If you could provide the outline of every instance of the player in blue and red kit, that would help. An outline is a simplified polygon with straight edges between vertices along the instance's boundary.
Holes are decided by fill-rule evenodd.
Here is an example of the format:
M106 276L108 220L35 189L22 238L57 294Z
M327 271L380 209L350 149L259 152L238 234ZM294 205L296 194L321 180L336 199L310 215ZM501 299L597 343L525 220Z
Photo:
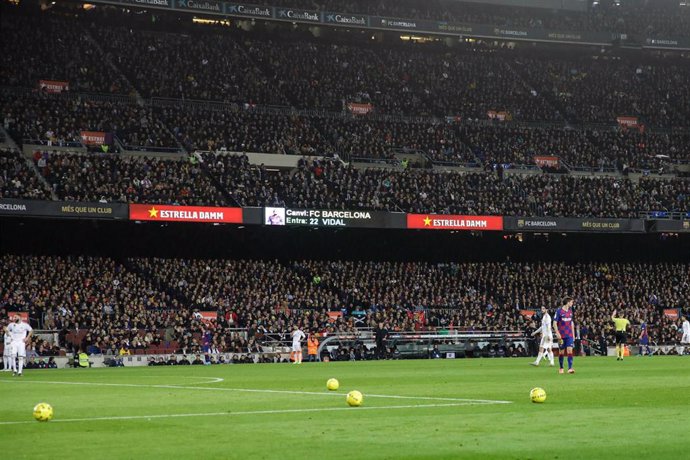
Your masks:
M553 323L553 327L559 342L559 373L563 375L564 371L563 365L564 363L564 352L567 353L568 367L568 373L574 373L573 364L573 357L574 335L575 328L573 320L573 312L572 307L575 301L570 297L566 297L563 302L563 307L557 309Z
M652 353L649 345L649 339L648 330L646 322L642 322L640 326L641 331L639 337L639 356L646 354L651 357Z

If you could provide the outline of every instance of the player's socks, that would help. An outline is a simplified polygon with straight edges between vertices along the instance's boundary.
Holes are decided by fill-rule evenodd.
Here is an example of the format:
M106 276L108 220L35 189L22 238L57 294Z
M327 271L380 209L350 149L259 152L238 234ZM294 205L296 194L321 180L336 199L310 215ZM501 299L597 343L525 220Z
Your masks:
M573 356L572 353L568 353L567 359L568 363L568 368L571 369L572 369L573 360Z
M559 366L562 370L564 362L564 358L560 353L558 358L559 362Z
M18 360L18 374L22 374L24 362L24 358L23 357L19 357Z

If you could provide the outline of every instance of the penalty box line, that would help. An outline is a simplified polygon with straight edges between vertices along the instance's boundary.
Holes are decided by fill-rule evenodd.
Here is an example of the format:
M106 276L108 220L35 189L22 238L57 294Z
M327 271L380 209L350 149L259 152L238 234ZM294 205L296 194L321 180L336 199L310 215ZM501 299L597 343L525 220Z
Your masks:
M25 380L19 381L14 379L10 380L0 379L0 382L11 383L29 383L36 384L69 385L99 386L116 387L153 388L190 390L235 392L258 393L286 394L293 395L334 396L342 397L343 393L329 392L317 392L290 390L257 389L237 388L209 387L182 385L142 384L111 383L91 382L40 381ZM513 401L478 399L457 398L445 397L415 396L389 395L374 394L364 393L368 397L390 399L399 399L420 400L443 401L469 403L474 405L489 404L509 404ZM208 383L218 383L224 379L214 379L214 381Z
M133 416L115 416L84 418L60 419L54 419L49 423L62 423L104 421L135 420L146 420L172 418L227 416L260 415L302 413L331 412L348 411L366 411L406 409L440 408L466 406L481 404L487 403L457 402L455 403L423 404L417 405L381 406L366 406L354 408L348 407L322 408L287 409L226 412L219 412L197 413L173 414L139 415ZM0 422L0 426L30 424L37 422L24 420L25 421L4 421Z

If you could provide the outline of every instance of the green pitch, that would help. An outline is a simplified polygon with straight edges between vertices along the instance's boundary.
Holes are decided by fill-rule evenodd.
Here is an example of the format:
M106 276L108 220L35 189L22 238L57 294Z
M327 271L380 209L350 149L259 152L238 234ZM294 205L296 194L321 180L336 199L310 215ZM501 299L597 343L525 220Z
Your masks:
M3 458L130 459L152 458L333 459L547 458L552 459L685 458L689 444L690 359L683 357L628 358L623 363L611 358L576 358L576 375L558 375L555 368L529 366L527 359L495 359L326 363L295 365L284 364L27 371L22 379L0 374L0 444ZM45 401L54 406L55 416L52 422L39 423L30 418L34 404ZM364 406L352 409L345 404L345 394L353 388L362 391ZM528 392L534 386L544 387L548 395L545 404L532 404ZM324 385L330 376L340 380L340 390L328 393Z

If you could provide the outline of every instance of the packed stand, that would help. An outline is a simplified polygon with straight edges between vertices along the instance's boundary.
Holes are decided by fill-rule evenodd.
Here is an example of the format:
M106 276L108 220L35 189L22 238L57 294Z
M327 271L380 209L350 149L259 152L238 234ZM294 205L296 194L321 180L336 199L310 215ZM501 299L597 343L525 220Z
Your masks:
M488 111L507 111L515 120L558 120L558 113L521 81L513 77L507 59L481 48L459 51L431 45L417 47L413 45L384 47L355 44L320 43L312 38L296 38L292 34L268 38L247 35L243 42L249 54L276 83L297 108L318 108L335 111L343 110L346 102L371 104L376 113L434 116L456 116L486 119Z
M189 150L201 150L310 155L344 158L393 159L395 151L421 151L434 160L441 162L468 163L474 161L474 157L462 141L459 126L455 123L424 121L385 121L377 118L363 117L347 117L308 116L285 112L271 112L248 108L218 107L214 108L165 106L155 109L155 114L169 126L179 142Z
M2 40L0 47L0 85L38 88L40 80L68 82L69 91L76 92L128 94L132 88L124 77L107 63L107 57L102 55L90 36L86 24L78 22L73 18L52 14L42 14L28 15L17 12L12 8L3 4L0 25L6 39Z
M60 331L58 345L64 348L71 348L67 335L81 331L83 350L94 346L98 351L116 350L138 337L137 330L142 329L157 334L158 328L174 324L185 311L177 299L158 289L149 281L129 271L121 264L111 259L81 256L77 257L19 256L7 255L0 256L0 310L4 312L11 311L26 311L33 322L34 328Z
M104 27L95 32L101 45L112 55L114 63L134 81L144 97L156 97L209 100L243 104L285 105L285 100L280 91L254 66L234 39L225 32L212 34L200 32L197 28L193 37L180 33L162 33L142 31L126 27L118 28L108 28Z
M243 260L131 259L122 264L111 259L90 257L3 256L0 268L0 311L27 311L34 327L59 331L59 347L66 348L76 339L78 347L90 353L129 354L153 349L205 354L261 352L263 343L286 340L294 324L321 335L337 332L349 333L383 323L389 331L449 330L458 331L490 331L517 330L529 333L535 328L531 312L545 306L553 312L565 295L573 295L577 338L595 344L603 337L612 344L613 330L610 315L615 309L633 322L632 338L644 321L649 325L652 343L677 343L678 324L664 314L664 309L682 308L690 293L690 266L686 264L651 263L602 263L492 262L472 263L293 261L285 265L271 261ZM38 357L56 352L38 339L34 348ZM212 312L215 318L204 319L205 312Z
M34 160L44 166L38 169L51 186L59 199L79 201L112 201L130 203L163 203L168 204L221 206L225 204L223 196L197 164L186 159L176 160L161 160L144 156L124 156L109 154L76 154L52 152L44 152L35 156Z
M168 106L155 109L155 113L166 123L181 144L189 150L225 150L233 152L245 152L308 155L328 155L332 150L316 124L317 119L290 114L273 113L241 108L234 108L229 106L212 108L196 107L180 107Z
M451 51L444 47L422 46L414 47L381 49L378 54L383 67L393 74L393 82L400 85L399 93L391 96L397 99L412 97L412 109L406 113L443 116L459 116L463 118L487 119L489 112L505 112L508 119L523 121L558 121L562 116L535 90L529 87L521 78L517 78L504 54L481 47L455 48Z
M176 331L181 345L186 350L212 349L234 352L259 351L264 340L288 339L293 324L300 322L306 327L325 332L347 332L352 327L343 321L331 323L327 312L339 309L339 299L333 294L274 261L238 260L140 259L129 260L132 264L162 285L168 286L186 300L188 306L196 311L216 311L216 321L205 325L200 321L201 317L197 314L198 324L194 327ZM247 337L241 337L236 328L247 329Z
M47 186L41 181L34 171L27 163L25 158L18 151L11 149L0 149L0 198L27 199L51 199L51 193Z
M626 169L658 172L666 164L690 159L690 133L681 131L670 133L619 127L607 129L569 129L554 127L546 128L536 127L532 128L503 124L472 123L468 122L458 126L457 135L468 147L481 164L492 164L533 165L537 156L558 156L559 160L571 167L585 167L595 170L614 170L622 173Z
M7 131L19 142L26 140L48 146L59 146L82 145L81 131L92 131L116 134L125 145L136 147L159 148L177 148L178 146L173 136L167 129L153 114L151 109L132 102L120 102L104 100L97 100L87 97L59 94L43 94L38 92L18 90L19 91L0 91L0 106Z
M375 168L365 169L344 166L338 161L315 161L301 160L297 171L291 173L269 172L263 166L252 166L244 156L207 154L202 157L204 165L225 191L239 204L245 206L285 206L298 208L359 209L448 214L579 217L611 217L634 218L639 211L688 209L690 181L679 179L643 179L640 186L628 178L606 177L589 177L541 174L524 176L497 172L463 173L408 168L402 171Z
M5 197L50 199L52 191L59 200L222 206L229 204L243 206L285 206L297 208L359 209L424 213L486 215L635 218L643 211L687 211L690 207L690 181L680 178L653 179L649 177L634 181L626 177L591 177L555 174L514 174L500 168L481 172L458 172L407 167L396 170L347 166L337 159L315 160L301 158L296 169L288 171L269 170L262 165L251 165L245 155L204 153L177 160L163 160L141 156L125 156L114 154L81 154L52 151L48 148L35 151L33 158L36 168L49 184L47 189L16 152L3 155L2 192Z
M594 58L587 56L567 60L556 56L533 58L517 54L514 58L514 67L526 76L527 80L542 91L543 95L551 100L562 109L564 117L570 121L581 123L592 123L615 124L617 117L638 117L641 124L666 127L675 126L686 126L688 122L687 106L678 105L672 93L662 91L672 85L677 80L682 80L687 71L682 71L676 75L672 74L673 65L665 61L655 61L646 65L625 59L601 56ZM660 75L666 76L665 82L660 89L658 82Z
M534 327L525 311L538 311L543 305L552 312L559 307L564 294L575 296L575 321L579 337L594 342L603 334L613 344L613 329L610 317L615 309L630 319L637 334L642 321L650 325L653 343L677 343L677 326L672 319L664 315L663 308L681 308L690 293L690 268L687 264L597 263L582 263L571 265L560 263L445 263L301 261L294 263L295 269L319 278L320 283L336 291L346 302L348 312L363 312L361 324L372 326L383 320L392 330L411 330L429 327L464 331L521 330ZM409 312L426 311L425 323L421 327Z
M640 196L640 200L644 203L646 208L653 211L678 212L690 213L690 181L686 180L674 180L670 181L648 178L644 178L639 181Z

